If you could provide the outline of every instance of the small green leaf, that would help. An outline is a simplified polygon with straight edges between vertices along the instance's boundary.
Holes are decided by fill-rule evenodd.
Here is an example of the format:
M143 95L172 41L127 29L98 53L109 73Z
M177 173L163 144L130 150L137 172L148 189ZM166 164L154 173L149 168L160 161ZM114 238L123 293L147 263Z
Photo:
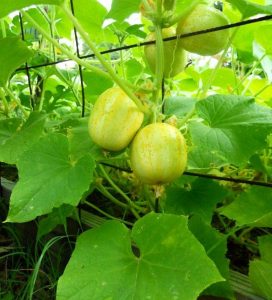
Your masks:
M52 212L47 216L41 220L39 221L38 226L37 240L38 240L43 236L51 232L55 227L59 225L63 225L66 229L66 219L75 211L75 207L68 205L62 205L62 206L58 208L54 208Z
M76 17L84 28L85 31L89 34L92 39L92 40L99 41L104 41L104 37L102 33L103 31L102 25L106 15L107 15L107 11L105 7L97 1L83 0L73 0L74 8L74 12ZM94 16L95 13L95 18Z
M0 87L5 86L10 77L14 71L30 58L34 53L28 49L25 42L23 42L20 38L16 37L8 37L0 40L0 64L1 68L0 77ZM1 12L1 6L0 9Z
M167 213L179 214L183 214L187 215L194 214L200 215L207 223L210 223L216 204L224 199L226 195L226 191L220 186L216 183L211 180L199 178L192 183L190 189L171 187L166 190L165 208L164 208Z
M22 155L18 162L19 180L12 192L9 213L6 221L11 222L24 222L32 220L38 216L50 213L53 208L59 207L63 204L68 204L74 206L78 204L83 193L87 191L93 178L93 173L95 165L91 156L85 155L76 161L71 159L69 151L69 144L66 136L59 134L51 134L42 138Z
M248 18L255 15L260 14L272 14L272 5L260 5L247 0L226 0L230 3L237 7L238 9L242 14L244 18Z
M229 261L226 257L227 249L227 237L221 234L202 219L198 216L193 216L189 221L189 228L190 230L204 247L208 256L214 261L218 269L223 277L228 281L230 277L229 268ZM224 282L215 283L202 293L205 295L210 295L219 297L223 297L229 299L234 299L234 295L231 287L229 281Z
M24 124L21 124L22 121L18 119L12 119L0 120L0 161L5 162L11 164L15 164L21 155L37 141L43 132L45 120L45 115L37 112L33 112Z
M103 157L102 151L100 147L98 146L92 141L88 131L88 118L83 118L75 120L77 124L72 127L67 128L67 134L69 142L70 148L70 152L73 159L78 159L88 154L94 158L92 159L95 159Z
M197 147L200 147L202 151L209 153L213 153L218 157L226 158L228 162L239 166L243 164L258 150L266 146L266 139L272 128L272 109L266 108L256 104L253 99L241 96L223 95L214 95L196 103L196 109L198 114L205 122L192 122L190 126L190 130L194 147L192 152L197 151Z
M259 260L255 260L251 262L250 261L249 272L249 278L251 282L253 287L261 296L265 297L266 300L271 300L272 298L272 263L268 263L265 261Z
M104 91L113 86L113 82L109 79L97 74L93 72L85 71L84 73L83 71L84 82L86 85L85 89L85 93L86 97L90 102L95 103L95 102L99 95L103 93Z
M195 300L201 292L211 284L223 280L214 264L207 256L203 248L190 232L187 227L187 218L181 216L151 213L136 222L131 232L123 225L116 221L108 221L99 228L84 232L78 239L75 250L63 274L58 283L57 294L57 300L81 300L85 299L100 300L104 299L121 300L140 300L144 299L157 300L171 300L178 299ZM131 249L132 240L139 247L140 255L135 257Z
M141 0L132 0L134 1L128 0L113 0L112 3L111 9L108 14L107 17L107 18L111 18L121 22L123 21L133 13L138 12L139 12L139 7Z
M242 193L229 205L224 207L220 211L223 215L227 216L229 219L236 220L236 224L240 226L247 225L259 227L272 227L272 209L271 192L269 188L261 187L253 187Z
M165 114L168 115L175 115L179 118L183 118L184 117L195 108L196 100L192 98L179 96L175 96L177 97L167 97L165 100Z
M65 0L14 0L10 1L0 1L0 18L7 16L10 13L14 11L19 10L25 7L31 6L31 5L50 4L55 5L59 5Z
M262 236L258 237L259 250L260 252L261 259L269 263L272 263L272 250L271 252L272 246L272 235L264 235L266 236Z

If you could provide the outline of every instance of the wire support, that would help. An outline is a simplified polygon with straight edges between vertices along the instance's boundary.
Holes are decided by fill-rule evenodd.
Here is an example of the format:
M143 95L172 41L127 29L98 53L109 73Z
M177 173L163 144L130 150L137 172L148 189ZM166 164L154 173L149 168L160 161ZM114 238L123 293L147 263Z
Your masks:
M204 30L198 31L193 32L177 36L168 37L163 39L165 42L178 39L199 35L207 33L219 31L231 28L239 27L244 26L251 24L265 21L270 20L272 19L272 15L269 15L261 17L252 19L234 23L218 27L216 27ZM151 40L153 41L147 41L135 44L127 45L106 50L100 52L102 55L105 54L113 53L118 51L127 50L152 44L155 44L155 40ZM72 60L70 59L65 59L60 61L45 63L47 64L40 64L32 66L29 66L28 69L32 69L55 65L67 62ZM94 54L91 54L82 56L77 56L81 59L95 58ZM23 71L26 69L24 68L19 68L15 71Z
M216 180L219 181L224 181L236 183L245 184L255 186L260 186L265 187L272 188L272 183L257 181L242 179L228 177L218 176L210 174L207 174L195 172L191 172L185 171L182 175L198 177ZM100 163L100 164L116 169L123 172L132 173L132 170L128 168L124 168L107 163L101 162Z

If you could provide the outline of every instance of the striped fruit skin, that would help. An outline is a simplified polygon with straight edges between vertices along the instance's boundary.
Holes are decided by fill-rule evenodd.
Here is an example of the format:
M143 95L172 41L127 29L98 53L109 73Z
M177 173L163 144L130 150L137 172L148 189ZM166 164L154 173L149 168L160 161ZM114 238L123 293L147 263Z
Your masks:
M204 4L199 4L194 8L192 12L188 14L185 18L180 21L177 27L176 34L180 35L203 30L216 27L224 26L229 24L229 20L227 18L222 12L217 9L208 6ZM225 48L227 44L230 37L230 30L228 29L207 33L185 38L181 38L181 46L189 52L196 53L200 55L207 56L214 55L218 53Z
M164 42L164 77L168 78L169 77L173 77L182 72L184 69L187 62L187 56L186 51L182 48L178 39L175 40ZM155 43L151 45L146 45L144 48L145 57L152 72L155 73L156 65L156 48ZM162 34L163 38L172 37L176 35L176 30L172 27L162 29ZM152 33L147 37L147 41L151 41L156 39L155 34L156 33Z
M90 116L88 125L89 133L93 141L105 150L114 151L119 151L128 146L143 122L144 115L138 108L134 102L118 87L114 87L107 90L101 94L95 103Z
M131 158L131 166L134 173L143 183L152 184L161 184L170 182L182 175L186 167L187 159L187 149L185 139L178 129L166 123L154 123L149 125L148 125L139 131L132 142L130 160Z

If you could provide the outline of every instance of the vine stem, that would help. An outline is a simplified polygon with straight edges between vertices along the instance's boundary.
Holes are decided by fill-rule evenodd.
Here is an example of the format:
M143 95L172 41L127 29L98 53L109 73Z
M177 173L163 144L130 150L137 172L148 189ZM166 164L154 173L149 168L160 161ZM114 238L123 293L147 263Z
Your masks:
M110 219L117 220L123 222L123 223L128 225L132 225L133 224L124 220L120 220L120 219L113 216L104 211L92 203L89 202L85 200L83 203L88 206L92 208L100 213Z
M157 116L157 110L159 103L161 90L162 90L163 75L164 69L164 49L162 33L161 26L158 24L155 25L156 43L156 85L155 100L155 104L153 121L156 122Z
M15 102L16 102L17 105L21 110L25 117L28 117L29 115L28 113L23 106L18 98L16 97L15 96L10 89L6 86L3 87L3 88L6 94Z
M114 189L127 201L128 205L132 208L134 207L136 209L142 209L134 203L132 201L119 187L115 184L106 171L104 167L100 164L99 167L103 175Z
M147 113L148 109L136 96L128 86L124 80L117 75L115 71L109 63L105 60L103 56L98 50L95 45L91 40L89 36L85 31L84 29L68 8L65 3L61 6L64 12L71 21L83 39L93 52L102 65L108 72L108 73L111 78L135 103L141 111Z
M205 98L210 87L214 79L219 68L222 64L223 60L225 57L229 48L230 47L235 36L239 28L238 26L237 28L235 28L229 39L229 40L225 48L216 65L211 74L207 83L204 87L202 92L199 98Z
M44 37L51 43L56 47L60 49L69 59L73 60L80 65L81 65L94 72L109 79L111 79L110 75L106 72L97 67L96 67L85 61L81 59L75 55L70 51L58 43L58 41L50 36L31 16L25 11L22 10L21 12L25 19L41 32Z
M5 23L3 17L0 21L1 25L2 37L5 38L7 37L5 25Z
M0 88L0 97L2 100L4 108L4 114L7 116L9 116L9 108L5 93L4 92L2 88Z

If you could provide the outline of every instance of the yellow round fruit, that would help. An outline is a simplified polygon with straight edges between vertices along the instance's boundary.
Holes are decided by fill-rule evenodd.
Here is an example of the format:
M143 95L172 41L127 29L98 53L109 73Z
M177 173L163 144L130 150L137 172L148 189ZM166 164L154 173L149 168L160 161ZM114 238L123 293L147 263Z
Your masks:
M182 175L186 167L187 159L187 149L185 139L178 129L166 123L153 123L145 127L138 132L133 140L131 147L131 166L134 173L143 183L152 184L161 184L170 182Z
M215 7L210 7L204 4L199 4L184 18L180 21L177 27L177 35L181 35L194 32L221 26L228 25L229 21L227 17L220 11L214 8ZM218 53L224 49L229 41L230 33L230 29L225 29L219 31L211 32L193 36L181 38L181 45L189 52L196 53L200 55L207 56L214 55Z
M107 90L101 94L95 103L90 115L88 127L90 135L93 141L105 150L115 151L119 151L128 146L143 122L144 115L138 108L134 102L118 87L114 87Z

